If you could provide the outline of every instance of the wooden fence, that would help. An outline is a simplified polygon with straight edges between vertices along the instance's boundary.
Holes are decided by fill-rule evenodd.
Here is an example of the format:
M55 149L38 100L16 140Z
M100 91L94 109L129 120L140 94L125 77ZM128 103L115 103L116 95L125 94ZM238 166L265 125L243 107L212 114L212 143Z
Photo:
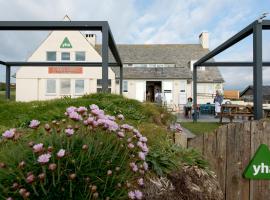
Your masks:
M216 173L218 179L226 200L266 200L270 199L270 180L247 180L242 177L244 170L253 156L260 144L266 144L270 147L270 121L264 121L256 121L240 123L232 123L221 127L213 133L205 134L189 140L188 143L188 147L196 148L203 154L210 164L211 169Z

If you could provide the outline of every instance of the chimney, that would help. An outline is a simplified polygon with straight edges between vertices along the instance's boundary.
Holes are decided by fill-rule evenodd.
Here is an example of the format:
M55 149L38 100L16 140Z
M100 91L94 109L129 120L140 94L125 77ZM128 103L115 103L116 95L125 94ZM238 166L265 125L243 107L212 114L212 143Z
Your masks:
M204 49L209 49L209 33L207 32L202 32L199 36L200 43Z
M87 33L86 35L85 33L85 36L89 43L90 43L94 48L96 44L96 34L91 34Z

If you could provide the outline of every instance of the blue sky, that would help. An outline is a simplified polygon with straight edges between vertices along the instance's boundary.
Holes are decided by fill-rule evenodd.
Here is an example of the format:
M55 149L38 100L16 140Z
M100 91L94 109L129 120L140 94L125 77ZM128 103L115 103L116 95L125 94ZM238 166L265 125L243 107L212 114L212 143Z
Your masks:
M203 31L208 31L210 35L210 49L212 49L239 31L247 25L256 19L264 12L270 12L270 0L264 0L171 0L85 0L7 0L0 0L1 11L0 20L61 20L64 15L68 14L72 20L108 20L117 43L138 43L142 44L149 43L198 43L198 35ZM25 60L38 45L47 33L27 32L13 33L15 32L5 32L0 34L0 58L7 60ZM220 68L225 81L225 88L230 89L242 89L252 82L252 70L248 68ZM216 57L216 60L234 60L243 61L252 60L252 37L249 38ZM263 56L265 61L270 59L269 44L270 46L270 31L266 31L263 35ZM264 84L270 84L270 68L264 68ZM2 67L0 70L0 80L2 82L5 75Z

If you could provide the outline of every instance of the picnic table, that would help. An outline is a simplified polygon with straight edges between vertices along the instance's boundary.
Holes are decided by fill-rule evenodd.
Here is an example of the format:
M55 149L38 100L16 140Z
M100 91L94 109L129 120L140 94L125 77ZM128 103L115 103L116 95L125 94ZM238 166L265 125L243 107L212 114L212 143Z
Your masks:
M224 104L221 106L220 119L220 123L222 123L222 119L225 118L229 118L231 123L235 117L248 117L249 121L250 120L253 118L254 118L253 110L253 106L251 105L247 105L229 104Z

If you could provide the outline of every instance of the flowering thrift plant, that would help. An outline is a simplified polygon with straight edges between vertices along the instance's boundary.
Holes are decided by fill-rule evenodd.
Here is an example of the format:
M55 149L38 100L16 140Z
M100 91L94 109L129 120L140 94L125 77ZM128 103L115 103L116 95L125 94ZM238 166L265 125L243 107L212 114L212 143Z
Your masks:
M104 110L100 109L97 105L93 104L88 107L81 106L77 108L73 106L67 108L65 114L66 118L58 121L55 120L51 123L47 123L42 127L38 120L32 120L29 125L29 130L33 135L30 141L25 141L27 137L21 140L13 140L16 130L12 129L5 131L2 135L3 140L6 144L7 148L17 148L21 154L13 160L3 162L0 156L0 197L6 199L60 199L74 199L143 199L143 194L141 190L144 186L144 177L149 168L146 160L149 150L147 145L148 139L132 126L123 122L125 118L121 113L115 116L107 115ZM6 157L11 157L10 151L5 151Z

